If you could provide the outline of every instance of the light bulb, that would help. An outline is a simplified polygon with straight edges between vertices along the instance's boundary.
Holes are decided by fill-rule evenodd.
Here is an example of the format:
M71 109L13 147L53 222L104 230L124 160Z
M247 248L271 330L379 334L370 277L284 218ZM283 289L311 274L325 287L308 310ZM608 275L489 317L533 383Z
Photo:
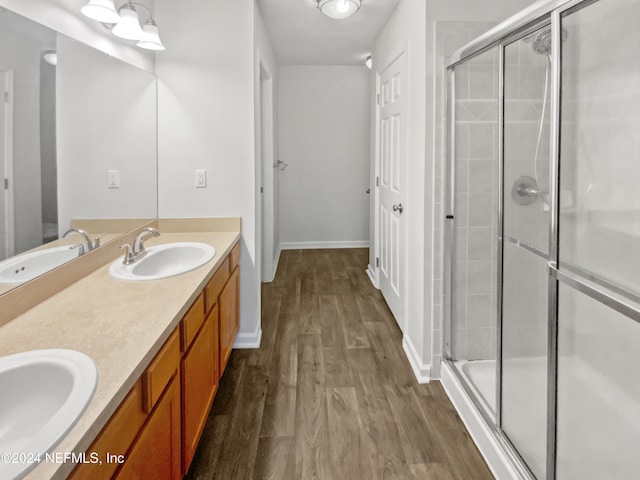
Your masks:
M339 0L339 1L337 5L337 10L342 13L344 13L348 11L349 7L349 0Z

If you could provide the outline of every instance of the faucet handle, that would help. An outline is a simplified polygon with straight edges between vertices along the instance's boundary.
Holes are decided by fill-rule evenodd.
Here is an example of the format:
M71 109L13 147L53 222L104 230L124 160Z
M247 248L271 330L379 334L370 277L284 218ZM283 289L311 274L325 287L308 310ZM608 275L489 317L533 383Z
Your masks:
M100 247L101 243L100 238L106 234L107 233L102 233L94 237L92 244L92 249L94 249Z
M70 246L69 248L70 250L77 249L78 249L78 257L79 257L85 254L85 248L84 244L80 243L81 244L75 244Z
M126 250L122 264L126 265L130 265L133 261L135 256L134 256L132 247L130 243L127 243L120 245L119 249L126 249Z

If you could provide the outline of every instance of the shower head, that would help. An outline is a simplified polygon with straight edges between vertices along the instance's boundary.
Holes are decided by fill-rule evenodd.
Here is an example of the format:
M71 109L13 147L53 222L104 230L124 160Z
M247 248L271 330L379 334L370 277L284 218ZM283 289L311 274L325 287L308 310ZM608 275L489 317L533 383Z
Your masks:
M523 39L525 43L530 43L533 51L538 54L543 55L550 55L551 51L551 46L552 36L550 27L546 27L527 36ZM562 28L562 41L566 40L568 33Z

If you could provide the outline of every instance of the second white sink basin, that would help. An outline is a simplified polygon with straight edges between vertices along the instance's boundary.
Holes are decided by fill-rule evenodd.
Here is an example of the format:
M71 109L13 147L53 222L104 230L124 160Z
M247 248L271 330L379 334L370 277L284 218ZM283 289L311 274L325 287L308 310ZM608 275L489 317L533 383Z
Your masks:
M67 245L37 250L14 257L4 261L0 262L0 283L19 284L33 279L79 256L77 246L71 246Z
M143 258L129 265L125 265L120 258L110 266L109 272L113 277L123 280L137 281L154 280L170 277L191 271L205 264L215 256L215 249L210 245L198 242L175 242L146 248L147 253Z
M97 383L97 369L91 358L78 351L61 349L29 351L0 358L0 451L3 455L0 465L0 479L19 479L40 462L46 462L46 455L70 430L84 411L94 394Z

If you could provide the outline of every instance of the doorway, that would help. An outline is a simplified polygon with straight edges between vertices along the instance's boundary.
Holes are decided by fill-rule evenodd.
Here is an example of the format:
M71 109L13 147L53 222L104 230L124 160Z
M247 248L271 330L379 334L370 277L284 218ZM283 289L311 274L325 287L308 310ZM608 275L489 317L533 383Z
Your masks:
M2 173L2 193L0 197L0 261L13 255L15 250L14 239L13 188L13 71L0 69L0 93L2 97L0 103L0 166Z

